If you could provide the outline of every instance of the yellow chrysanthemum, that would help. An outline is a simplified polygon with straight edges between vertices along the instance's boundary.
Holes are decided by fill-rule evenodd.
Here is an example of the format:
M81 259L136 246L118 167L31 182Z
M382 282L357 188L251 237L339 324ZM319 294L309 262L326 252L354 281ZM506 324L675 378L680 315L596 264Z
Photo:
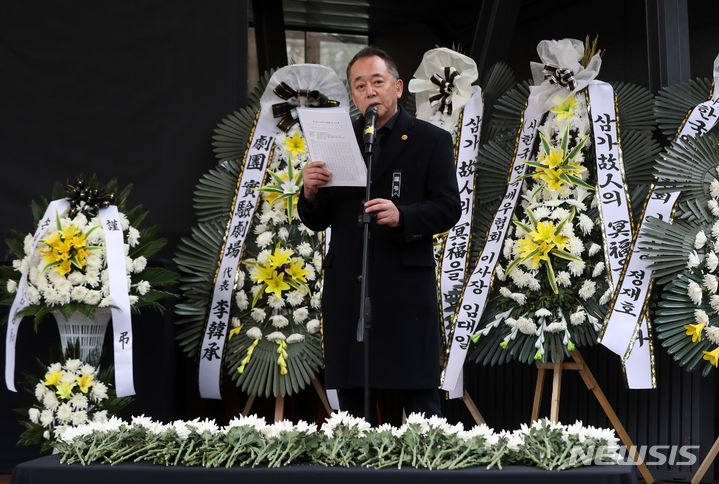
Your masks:
M692 343L699 341L701 341L701 334L703 329L706 325L706 323L702 323L698 324L688 324L683 326L687 330L686 333L687 336L692 336Z
M52 372L45 375L45 379L44 384L46 386L57 386L61 379L63 375L63 371L52 371Z
M558 116L555 117L559 121L563 120L570 119L574 116L574 111L575 107L579 104L575 99L574 95L570 95L568 98L555 108L550 111Z

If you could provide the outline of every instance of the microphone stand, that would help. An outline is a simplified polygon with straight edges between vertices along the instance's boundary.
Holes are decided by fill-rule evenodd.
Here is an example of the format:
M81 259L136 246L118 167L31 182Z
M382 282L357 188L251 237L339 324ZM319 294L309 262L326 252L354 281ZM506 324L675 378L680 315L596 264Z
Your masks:
M360 219L363 229L362 268L360 283L360 307L356 338L358 342L363 343L363 407L365 420L370 422L370 414L369 347L369 335L371 327L371 302L369 294L368 264L369 256L368 252L370 235L369 230L372 219L371 214L365 213L364 207ZM371 182L372 164L374 152L375 124L378 110L372 105L365 113L366 125L364 132L364 154L367 167L367 173L365 191L365 201L369 201L371 196Z

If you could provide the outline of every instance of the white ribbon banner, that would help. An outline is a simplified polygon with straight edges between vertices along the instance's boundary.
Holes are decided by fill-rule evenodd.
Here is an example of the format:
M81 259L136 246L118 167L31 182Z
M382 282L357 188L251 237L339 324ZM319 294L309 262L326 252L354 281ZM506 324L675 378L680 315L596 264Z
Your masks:
M597 187L602 228L605 242L605 256L608 261L610 280L614 288L619 279L628 254L632 238L632 226L629 202L624 175L618 130L614 91L609 83L593 80L588 87L591 119L593 130L597 172Z
M652 272L639 247L649 242L644 232L645 221L651 216L668 222L680 192L657 194L653 186L643 211L641 222L631 246L628 262L623 269L610 309L606 317L601 339L601 343L622 358L628 385L630 389L640 389L655 388L656 384L652 369L652 358L650 328L646 306L650 294ZM712 129L719 119L719 94L714 92L710 100L698 105L689 112L675 139L684 140L702 135Z
M110 292L113 333L113 338L116 392L118 397L130 396L135 394L133 378L133 339L129 293L124 246L124 239L118 211L114 204L98 211L105 237L105 244L109 286Z
M17 291L10 310L6 335L5 378L7 388L11 391L16 392L14 381L14 374L16 354L16 345L18 330L23 317L16 314L27 306L27 301L25 297L25 293L27 288L27 280L30 267L28 266L26 272L21 274L21 278L17 286ZM36 229L28 256L35 253L38 243L43 237L47 228L53 224L57 214L61 214L67 211L70 205L69 201L65 199L59 199L51 202L48 206Z
M455 312L450 293L454 286L463 282L467 271L475 186L475 161L478 153L483 115L483 104L481 88L474 85L472 95L469 102L464 107L460 129L458 135L459 143L456 161L456 174L462 211L459 219L455 226L450 229L445 240L439 266L440 274L440 308L444 327L445 341L449 342L452 337L452 324L451 317ZM461 374L457 381L457 387L449 392L449 398L460 398L463 394L463 379Z
M513 163L508 179L517 181L510 183L490 226L485 245L476 262L474 269L464 285L458 306L454 315L455 321L453 335L450 345L448 359L444 373L441 388L447 391L454 391L460 377L471 337L481 319L491 287L493 276L511 220L512 215L521 194L522 180L516 180L526 172L527 167L523 162L530 159L534 142L542 112L534 97L530 95L528 105L523 114L523 120L517 139Z
M199 358L198 381L201 398L221 399L220 384L223 358L235 280L248 232L257 207L260 194L258 190L262 185L266 172L276 129L275 123L269 110L261 110L245 158L244 164L239 177L233 207L217 272L215 277L213 293L206 323Z

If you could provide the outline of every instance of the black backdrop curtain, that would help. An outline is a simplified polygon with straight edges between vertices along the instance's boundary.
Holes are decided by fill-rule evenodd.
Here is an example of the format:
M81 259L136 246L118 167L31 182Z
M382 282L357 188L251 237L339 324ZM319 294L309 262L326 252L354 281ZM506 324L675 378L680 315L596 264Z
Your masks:
M94 173L103 181L116 176L121 184L134 183L130 204L142 203L151 212L146 224L157 225L170 242L159 261L171 267L171 255L178 240L194 223L191 200L194 183L214 162L211 147L212 128L224 115L243 105L246 99L247 5L245 0L182 1L146 0L141 1L7 2L0 3L0 234L4 238L10 230L33 231L29 201L49 195L54 182ZM134 318L136 401L126 413L144 413L163 420L185 416L188 412L213 416L220 409L216 403L199 403L192 367L175 347L171 303L165 316L149 312ZM10 392L0 384L0 473L9 472L14 464L37 455L37 449L14 446L21 428L12 409L30 404L29 396ZM25 368L33 368L35 355L47 361L49 345L60 343L53 321L45 321L36 336L28 319L22 323L18 341L17 376ZM9 264L10 259L3 243L0 259ZM0 359L5 359L3 326Z

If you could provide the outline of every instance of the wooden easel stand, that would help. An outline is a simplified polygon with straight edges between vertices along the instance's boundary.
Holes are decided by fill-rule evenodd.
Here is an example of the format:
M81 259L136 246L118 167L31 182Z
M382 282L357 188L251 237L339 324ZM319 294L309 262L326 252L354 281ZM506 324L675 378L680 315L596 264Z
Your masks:
M574 362L546 363L537 364L538 373L531 418L532 422L537 421L541 402L546 370L553 370L550 418L551 422L558 422L562 375L563 370L574 370L578 371L588 390L592 391L622 441L627 449L633 449L634 445L632 441L612 407L577 349L571 352ZM636 452L630 452L644 480L649 484L655 481L647 466ZM714 456L719 450L719 439L712 450L717 447Z
M702 479L708 470L712 463L716 458L719 451L719 438L716 440L695 474L691 480L691 484L699 484Z

